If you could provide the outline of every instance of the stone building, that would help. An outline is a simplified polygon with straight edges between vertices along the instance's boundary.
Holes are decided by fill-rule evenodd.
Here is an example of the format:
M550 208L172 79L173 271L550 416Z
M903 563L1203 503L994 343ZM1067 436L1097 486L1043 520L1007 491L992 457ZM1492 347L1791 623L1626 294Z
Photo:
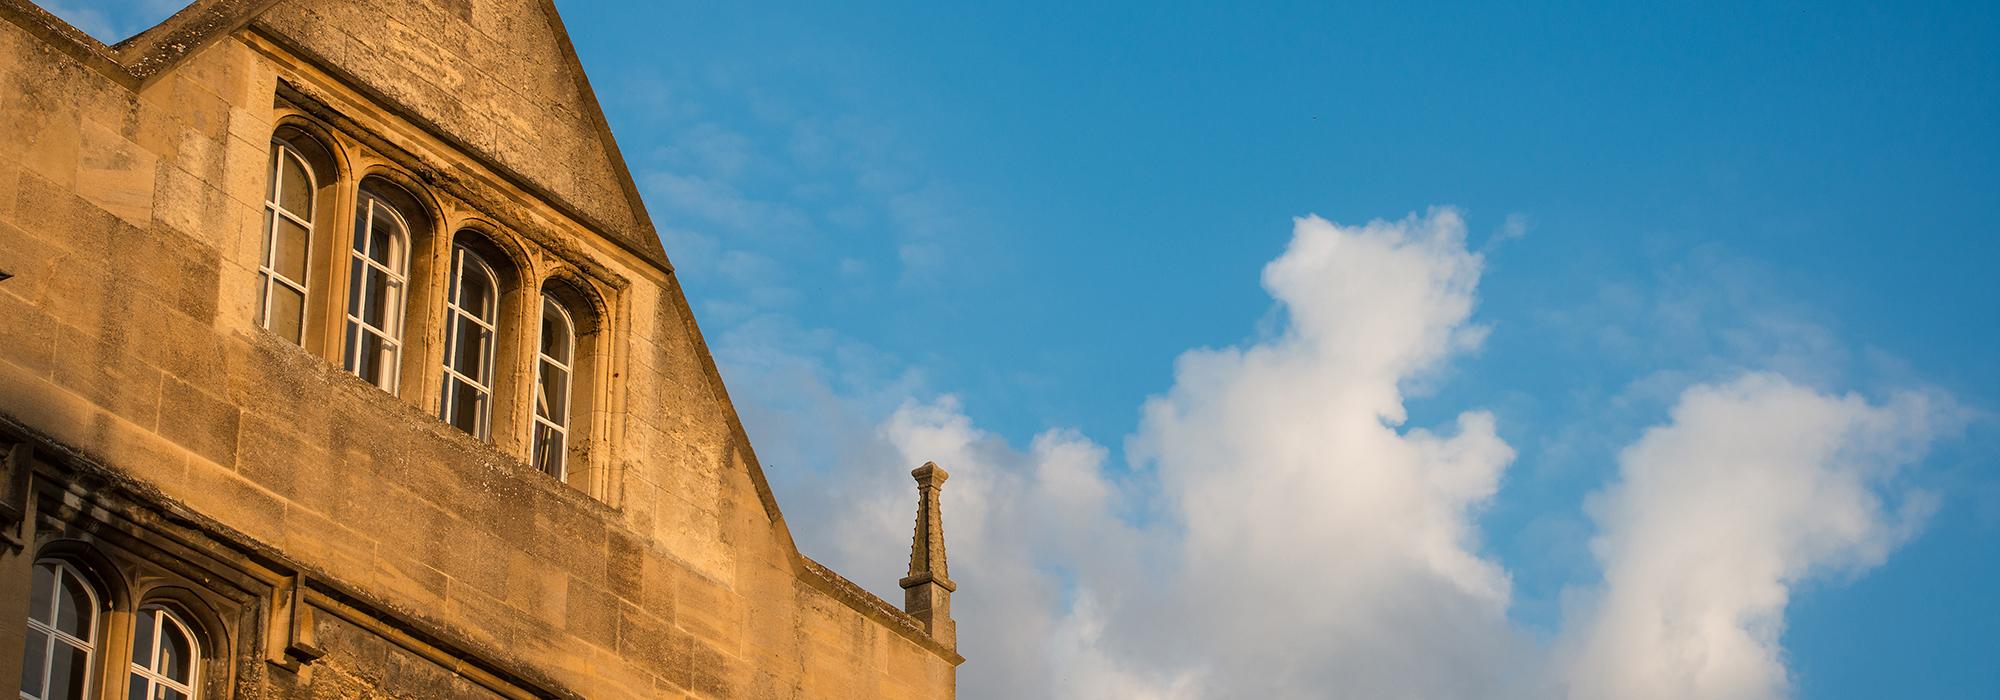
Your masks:
M916 527L902 608L882 601L798 552L553 6L548 0L203 0L115 47L90 39L28 0L0 0L0 493L0 630L0 687L22 687L22 698L953 698L958 663L937 505L943 469L917 469Z

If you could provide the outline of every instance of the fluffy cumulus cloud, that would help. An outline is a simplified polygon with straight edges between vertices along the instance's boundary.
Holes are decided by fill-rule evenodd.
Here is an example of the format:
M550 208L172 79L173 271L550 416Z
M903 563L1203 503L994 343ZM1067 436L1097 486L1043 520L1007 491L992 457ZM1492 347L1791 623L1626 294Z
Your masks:
M1335 688L1357 697L1461 697L1487 694L1515 683L1505 616L1510 586L1504 570L1480 555L1473 515L1494 493L1514 452L1495 435L1493 415L1469 411L1441 429L1405 428L1403 387L1483 335L1470 321L1482 261L1465 247L1465 227L1457 212L1442 209L1423 217L1344 228L1315 217L1297 221L1289 250L1265 268L1264 283L1289 321L1276 336L1244 347L1193 351L1180 357L1172 390L1148 403L1130 449L1138 463L1157 471L1161 497L1178 531L1166 567L1171 591L1159 609L1120 630L1132 644L1169 639L1182 624L1201 633L1147 651L1146 657L1192 671L1217 696L1284 697ZM1455 672L1436 672L1446 658Z
M1786 697L1789 684L1779 643L1791 587L1814 574L1862 570L1878 564L1923 521L1934 500L1896 485L1898 473L1914 461L1945 418L1933 401L1920 394L1903 394L1880 406L1856 396L1826 395L1771 374L1755 374L1721 385L1699 385L1684 393L1667 424L1650 430L1620 456L1620 481L1592 498L1588 508L1601 530L1592 547L1604 570L1604 585L1583 603L1564 654L1571 698L1751 700Z
M1442 209L1400 220L1343 226L1315 217L1297 220L1289 249L1265 268L1263 281L1283 319L1270 333L1234 347L1191 350L1178 360L1170 389L1146 402L1119 466L1100 443L1071 430L1047 430L1023 449L979 428L954 398L906 399L887 410L879 394L847 405L884 411L876 428L819 448L839 463L799 474L809 487L783 494L794 521L826 524L796 533L806 550L892 598L914 505L909 477L887 466L937 461L951 471L945 511L963 653L975 660L960 671L966 698L1773 698L1787 691L1779 639L1789 589L1809 577L1876 566L1920 524L1927 501L1896 478L1938 429L1933 402L1912 394L1881 404L1821 392L1764 373L1687 389L1668 419L1622 453L1617 480L1584 505L1596 523L1602 583L1579 591L1556 642L1546 645L1508 620L1511 582L1501 563L1481 550L1478 517L1496 495L1515 453L1497 434L1494 414L1471 409L1440 425L1407 425L1406 393L1436 380L1454 355L1476 349L1485 330L1473 320L1482 265L1457 211ZM822 377L806 395L839 397Z
M1057 697L1080 692L1095 697L1131 697L1130 693L1103 693L1126 684L1096 652L1103 622L1083 589L1097 590L1105 580L1078 581L1076 574L1128 580L1115 559L1127 560L1137 534L1114 517L1120 490L1105 479L1106 449L1070 431L1051 431L1038 436L1026 450L1016 450L1001 438L974 427L955 399L948 397L929 402L907 402L896 409L868 439L874 447L854 450L868 461L838 471L839 477L791 502L828 527L795 533L808 553L820 554L888 598L898 600L892 584L907 563L907 552L889 544L909 541L914 488L908 475L883 465L916 465L930 460L946 466L951 476L946 485L947 539L952 577L981 584L963 587L953 600L960 628L980 630L961 639L961 651L982 661L961 671L968 697ZM970 689L989 688L986 696Z

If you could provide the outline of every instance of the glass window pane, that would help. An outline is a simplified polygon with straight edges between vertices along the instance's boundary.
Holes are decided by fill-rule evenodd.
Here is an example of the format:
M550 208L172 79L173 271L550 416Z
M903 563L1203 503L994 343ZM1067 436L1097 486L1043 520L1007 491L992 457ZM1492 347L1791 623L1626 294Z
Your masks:
M272 283L269 289L271 307L268 312L269 326L276 334L293 342L301 342L303 321L304 296L296 290L281 283Z
M358 334L358 351L355 360L355 373L362 378L378 386L385 386L393 352L380 336L361 328L351 326L351 332Z
M264 225L262 255L260 264L266 267L275 267L274 257L275 243L274 229L276 220L283 218L267 207L263 212L265 227Z
M94 611L91 607L90 596L84 583L74 575L65 571L60 578L61 591L57 598L55 629L70 634L80 639L88 640L92 638L90 632L93 621Z
M386 330L386 320L390 311L388 302L391 279L377 267L366 266L365 277L367 285L366 292L360 300L360 306L358 316L369 324Z
M378 322L379 326L387 335L390 340L401 340L400 327L403 301L402 296L403 284L385 276L381 278L382 285L378 294L380 310L377 315L381 318Z
M542 373L547 371L547 361L538 361L538 379L533 399L534 416L547 419L549 403L546 394L546 385Z
M565 364L572 362L573 335L568 323L565 322L562 310L552 301L544 298L543 319L541 331L541 352Z
M306 219L310 220L312 204L312 182L300 159L293 155L288 154L280 163L282 170L282 190L277 201L287 211Z
M362 339L362 335L356 322L350 320L346 322L343 347L343 368L350 373L355 373L358 377L360 372L358 345Z
M475 388L454 378L450 383L449 390L453 393L451 412L447 419L451 424L472 435L483 438L483 408L487 397Z
M451 359L451 367L475 381L490 386L491 382L490 372L486 362L490 333L476 324L466 321L460 321L457 325L457 332Z
M558 343L557 320L554 316L556 312L552 303L545 297L541 312L542 318L540 330L540 348L542 353L553 355Z
M146 678L135 673L130 676L128 691L127 700L148 700L148 692L151 685Z
M361 202L360 211L356 218L355 232L352 246L352 250L363 255L367 254L367 247L369 224L372 219L370 212L371 199L364 195Z
M395 249L400 227L387 211L384 205L378 204L371 228L366 253L372 259L387 266L393 267Z
M566 426L568 413L568 373L545 360L541 365L540 385L538 389L538 413L556 424Z
M161 686L159 700L187 700L187 696L179 691Z
M362 305L361 299L368 291L364 271L368 266L358 258L354 258L350 264L348 313L359 316Z
M50 615L51 611L55 572L52 566L45 564L38 564L34 567L32 583L30 618L48 624L52 622Z
M536 422L533 455L533 466L546 473L556 476L561 476L565 445L563 435L546 424Z
M494 319L494 289L492 281L485 272L478 257L462 248L458 251L462 258L463 272L457 282L459 286L454 297L462 310L488 323L492 323Z
M157 624L157 611L152 609L141 609L136 617L132 661L136 665L147 668L152 668L154 635Z
M276 252L274 256L274 269L294 282L304 282L306 278L307 256L309 233L307 228L286 217L277 216L278 235L276 241Z
M88 665L88 653L64 643L58 642L55 646L51 659L51 670L47 692L43 697L53 700L83 700L87 683Z
M161 628L161 645L159 662L155 669L159 673L175 681L185 683L188 679L194 647L185 630L170 619L163 621Z
M40 698L43 688L43 682L46 666L49 638L45 632L30 628L27 636L22 665L22 677L20 688L22 693Z

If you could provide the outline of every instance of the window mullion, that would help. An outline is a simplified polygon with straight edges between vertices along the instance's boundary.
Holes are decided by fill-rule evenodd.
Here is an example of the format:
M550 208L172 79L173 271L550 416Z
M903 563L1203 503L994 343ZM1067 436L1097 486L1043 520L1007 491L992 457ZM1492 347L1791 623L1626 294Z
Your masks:
M455 304L447 303L453 309L447 324L446 355L447 360L455 356L458 338L458 331L461 315L456 312ZM458 374L448 361L444 363L444 369L447 375L447 384L444 396L443 413L447 418L455 412L456 402L456 392L450 390L449 382ZM456 290L447 290L448 299L455 296ZM454 274L452 279L457 280L458 276Z
M478 390L482 396L491 396L491 388L480 383L472 378L457 370L447 366L445 370L447 374L468 386Z
M569 372L571 367L550 355L543 353L538 356L542 361L554 366L559 369L565 372Z

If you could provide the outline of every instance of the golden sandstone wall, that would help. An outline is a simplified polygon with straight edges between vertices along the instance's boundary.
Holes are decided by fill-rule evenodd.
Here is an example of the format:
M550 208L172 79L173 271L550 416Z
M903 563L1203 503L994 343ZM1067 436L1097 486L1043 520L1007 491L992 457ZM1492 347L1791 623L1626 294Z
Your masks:
M529 70L576 66L548 4L537 2L288 2L200 44L164 71L121 79L113 52L84 50L23 0L0 0L0 269L13 277L0 282L0 447L26 516L0 548L0 625L24 618L27 567L48 547L105 547L104 568L157 571L114 586L130 602L156 580L217 589L208 634L221 659L203 687L214 697L952 698L958 656L908 617L797 554L677 284L609 143L587 87ZM254 324L268 145L282 118L325 127L348 171L339 201L352 209L354 175L376 171L424 192L442 235L470 226L504 240L526 295L550 275L588 280L601 298L600 363L583 483L559 483L524 464L526 403L500 401L489 446L435 419L438 369L406 377L399 397L342 372L330 343L300 348ZM410 351L434 366L442 331L418 317L434 314L436 273L412 282ZM501 391L531 382L532 352L501 347ZM0 687L16 683L21 641L0 634ZM508 303L502 324L532 323L531 304Z

